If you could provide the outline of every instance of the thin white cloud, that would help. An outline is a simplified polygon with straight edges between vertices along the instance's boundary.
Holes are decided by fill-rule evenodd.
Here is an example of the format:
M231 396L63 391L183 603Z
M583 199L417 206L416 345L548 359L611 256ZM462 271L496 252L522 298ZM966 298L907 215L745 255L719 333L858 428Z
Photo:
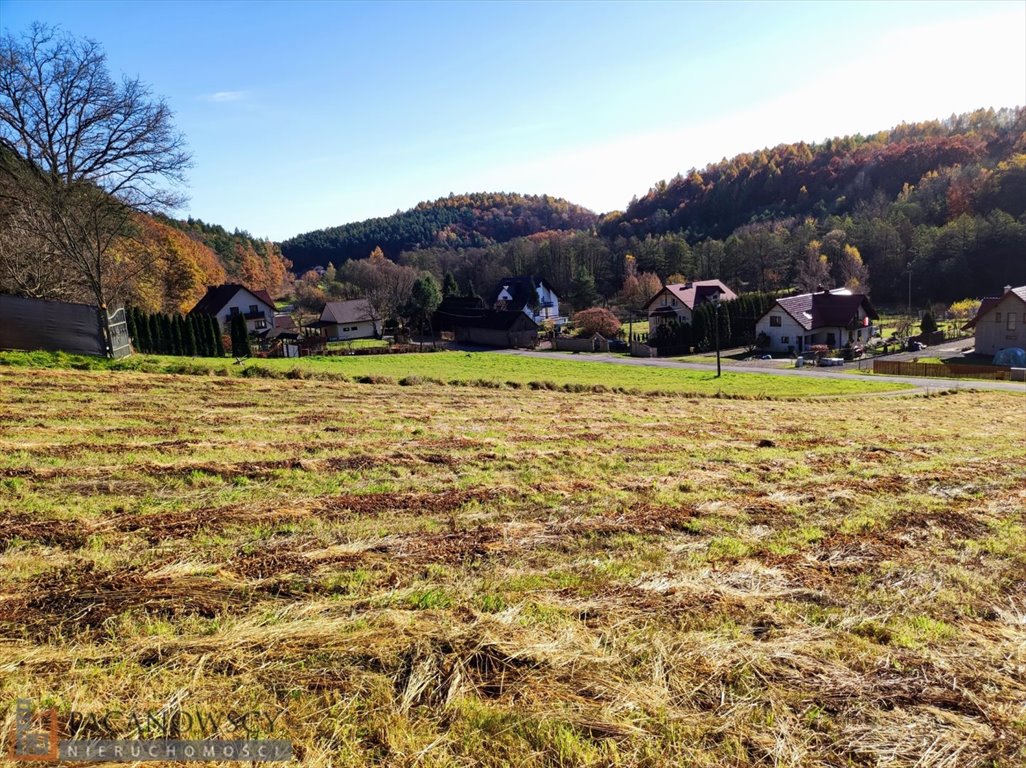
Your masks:
M214 103L221 103L236 102L245 100L249 95L249 91L218 91L199 97L204 101Z

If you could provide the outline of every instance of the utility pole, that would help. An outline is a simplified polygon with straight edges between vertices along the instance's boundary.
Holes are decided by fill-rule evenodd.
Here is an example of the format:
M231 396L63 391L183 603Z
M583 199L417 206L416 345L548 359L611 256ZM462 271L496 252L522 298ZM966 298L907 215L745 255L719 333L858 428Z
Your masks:
M910 318L912 317L911 306L911 285L912 271L910 267L908 270L908 294L907 313Z
M719 320L720 298L720 293L718 292L712 295L712 300L714 307L715 342L716 352L717 378L721 377L720 341L719 334Z

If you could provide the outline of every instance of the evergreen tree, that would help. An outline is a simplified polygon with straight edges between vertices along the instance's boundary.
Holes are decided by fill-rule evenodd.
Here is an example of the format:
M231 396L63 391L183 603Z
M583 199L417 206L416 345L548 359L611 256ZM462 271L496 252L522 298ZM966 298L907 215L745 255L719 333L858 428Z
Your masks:
M205 320L198 315L190 314L185 316L191 328L191 332L195 340L196 356L209 357L207 326Z
M923 334L929 334L934 333L937 329L937 324L931 312L928 311L923 314L920 324L920 328Z
M582 264L578 269L571 285L570 296L571 304L577 312L596 305L600 298L596 289L594 275Z
M149 328L150 344L149 352L152 354L161 354L164 350L164 343L163 328L158 314L155 313L148 316L147 323Z
M150 327L148 315L140 310L134 309L134 313L136 317L135 322L138 336L139 350L144 353L150 353L152 349L152 344L150 338Z
M417 280L412 287L409 308L410 319L418 323L418 327L422 337L425 327L431 331L430 318L440 303L441 299L438 286L433 276L429 272Z
M177 317L165 315L169 333L168 336L170 340L169 350L169 354L179 356L183 354L183 343L180 325Z
M181 325L181 330L183 342L183 355L193 356L197 356L197 342L191 318L178 315L178 319Z
M163 339L163 354L171 355L175 354L174 349L174 340L171 319L169 315L162 313L159 316L161 327L161 332Z
M245 321L240 312L231 316L231 326L232 355L238 358L244 358L250 356L251 352L248 331Z
M452 271L447 270L444 275L443 282L442 293L443 297L458 296L459 294L459 287L455 276Z
M217 357L222 358L225 356L225 351L221 328L218 319L213 316L209 316L210 331L213 341L213 352Z

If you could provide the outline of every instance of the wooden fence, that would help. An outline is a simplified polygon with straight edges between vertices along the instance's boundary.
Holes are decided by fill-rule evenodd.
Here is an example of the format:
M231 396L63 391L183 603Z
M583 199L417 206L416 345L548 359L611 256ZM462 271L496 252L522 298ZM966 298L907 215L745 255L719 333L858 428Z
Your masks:
M873 373L892 375L955 378L974 378L1000 380L1009 380L1011 376L1011 368L994 366L957 364L929 363L898 361L873 360Z

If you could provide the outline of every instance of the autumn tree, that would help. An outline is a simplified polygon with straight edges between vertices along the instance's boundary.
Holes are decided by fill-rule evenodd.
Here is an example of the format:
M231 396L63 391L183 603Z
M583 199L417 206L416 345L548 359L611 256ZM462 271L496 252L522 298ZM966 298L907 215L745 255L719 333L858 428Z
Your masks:
M621 322L610 310L598 307L593 307L575 313L572 319L581 336L591 336L597 333L607 338L613 338L618 334L621 328Z
M967 298L951 303L947 310L948 315L953 319L958 321L964 324L973 318L976 314L981 304L980 300L971 298Z
M302 310L314 314L320 314L329 298L321 285L320 277L317 272L310 270L305 273L296 281L294 291L296 306Z
M796 281L798 288L805 292L813 292L830 287L830 266L827 256L820 252L821 244L819 240L813 240L806 246L803 260L799 263Z
M5 224L17 237L34 239L42 245L41 258L58 261L65 267L57 272L74 278L69 295L84 295L101 307L122 297L124 287L144 266L111 257L111 246L120 238L131 234L135 211L157 211L175 207L183 200L175 191L191 161L182 136L173 126L171 111L163 99L153 97L145 84L134 78L115 79L108 70L105 56L96 42L71 37L42 24L34 24L20 39L8 33L0 42L0 148L0 175L8 182L3 185Z
M408 304L414 284L419 276L418 271L410 267L397 264L386 257L380 248L375 248L367 259L347 261L339 270L344 279L358 288L367 300L371 309L372 319L377 322L398 318L401 314L400 310Z
M854 291L866 293L869 288L869 272L863 261L857 248L852 245L846 244L841 247L841 253L834 267L834 271L837 283Z

